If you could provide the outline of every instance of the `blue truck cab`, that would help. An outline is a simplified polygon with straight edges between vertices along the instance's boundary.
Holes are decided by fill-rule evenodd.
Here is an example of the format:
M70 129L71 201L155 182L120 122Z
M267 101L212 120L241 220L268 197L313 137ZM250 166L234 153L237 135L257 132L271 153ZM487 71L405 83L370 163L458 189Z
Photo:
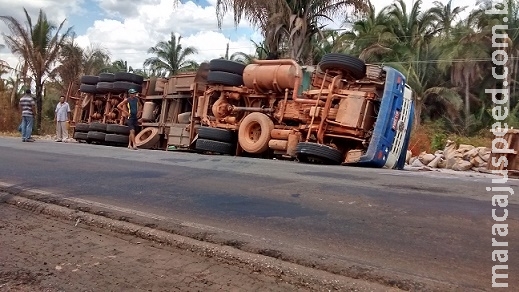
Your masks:
M383 69L386 73L385 87L373 134L367 150L358 162L358 166L398 169L404 168L410 137L413 122L414 108L413 92L411 87L407 84L405 76L397 70L386 65Z

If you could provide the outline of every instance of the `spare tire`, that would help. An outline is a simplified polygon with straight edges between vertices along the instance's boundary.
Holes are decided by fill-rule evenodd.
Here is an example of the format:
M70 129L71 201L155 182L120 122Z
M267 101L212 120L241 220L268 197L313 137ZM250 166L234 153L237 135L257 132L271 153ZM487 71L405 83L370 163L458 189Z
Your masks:
M212 71L218 71L231 73L239 75L242 75L246 65L238 62L228 60L220 59L214 59L209 62L209 70Z
M89 130L89 124L85 123L77 123L74 128L74 132L80 132L87 133Z
M343 157L342 153L338 150L329 146L321 144L309 142L299 142L296 147L296 154L298 159L302 162L307 162L314 161L319 162L325 164L335 164L337 165L342 163Z
M140 93L142 90L142 86L134 83L123 81L116 81L113 83L113 87L112 92L117 93L122 93L126 92L131 88L135 89L136 91Z
M135 146L138 148L147 149L151 148L160 141L160 136L158 132L158 129L153 127L148 127L139 132L139 133L135 138Z
M98 76L88 75L83 75L80 80L82 84L92 85L96 85L99 81L99 77Z
M207 83L210 84L220 85L233 86L240 86L244 85L243 78L241 75L220 71L210 71L208 74L207 79Z
M96 88L97 92L102 93L108 93L112 91L113 89L113 83L109 82L99 82L98 84L97 82Z
M118 72L114 74L114 81L124 81L139 84L137 85L142 85L144 78L143 76L132 73L124 72Z
M258 112L254 112L249 114L241 121L238 132L238 141L242 149L248 153L257 154L263 153L269 149L269 142L271 139L271 133L274 128L274 123L267 115Z
M319 66L322 71L330 70L339 70L350 74L353 78L357 79L361 79L365 77L366 73L366 66L365 62L355 57L349 55L338 53L330 53L323 56L319 65Z
M99 76L99 82L114 82L115 80L115 75L112 73L100 73Z
M80 91L84 93L96 94L97 92L97 90L96 85L86 84L81 84L80 87Z
M129 135L130 133L130 129L128 126L116 124L107 124L106 127L106 132L108 133L124 135Z

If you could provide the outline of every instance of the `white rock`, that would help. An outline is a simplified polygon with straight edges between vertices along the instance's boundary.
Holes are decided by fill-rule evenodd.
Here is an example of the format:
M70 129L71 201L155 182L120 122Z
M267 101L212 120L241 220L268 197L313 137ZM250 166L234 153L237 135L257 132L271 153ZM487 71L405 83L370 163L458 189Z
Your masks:
M452 167L451 169L457 171L466 171L471 169L472 168L472 164L470 162L463 160L459 159Z
M410 162L411 157L412 159L412 152L409 150L407 150L406 157L406 163L409 164Z
M421 157L419 158L421 162L425 165L429 164L432 160L434 160L436 156L433 154L426 154L428 153L421 155Z
M411 166L416 167L423 167L424 165L419 159L416 159L412 162Z
M437 154L433 160L427 164L428 167L437 168L439 163L442 159L442 156L444 155L438 154Z

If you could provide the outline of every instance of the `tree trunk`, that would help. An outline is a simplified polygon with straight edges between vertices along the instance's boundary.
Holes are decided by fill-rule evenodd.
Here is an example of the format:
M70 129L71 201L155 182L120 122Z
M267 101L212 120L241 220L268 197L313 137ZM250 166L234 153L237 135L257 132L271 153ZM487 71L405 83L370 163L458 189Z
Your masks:
M465 75L465 117L466 125L468 125L470 113L470 94L469 87L470 89L469 82L469 75L467 72Z
M17 96L17 92L20 81L19 75L17 74L13 83L13 87L10 98L11 106L14 107L15 107L15 100Z
M36 81L36 105L37 109L36 122L36 133L41 136L42 120L42 107L43 101L42 103L42 98L43 82L42 84L41 79L40 77L37 83Z

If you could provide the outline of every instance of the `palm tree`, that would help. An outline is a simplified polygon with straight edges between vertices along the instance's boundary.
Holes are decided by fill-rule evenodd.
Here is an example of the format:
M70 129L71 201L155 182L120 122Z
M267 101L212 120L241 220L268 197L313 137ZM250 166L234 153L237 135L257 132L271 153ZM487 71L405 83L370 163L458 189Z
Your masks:
M0 16L0 18L8 25L11 35L3 35L6 43L13 53L21 57L27 63L36 83L36 102L37 106L36 129L41 131L42 111L42 93L45 82L55 63L58 59L60 50L66 39L72 32L72 28L68 28L61 36L60 33L66 20L64 20L57 27L48 20L44 12L40 9L39 15L37 20L34 24L26 9L24 8L26 19L28 26L24 28L19 21L11 16Z
M112 73L121 72L132 72L134 71L132 67L130 66L128 66L128 62L126 60L120 59L115 61L114 61L110 64L102 69L102 72L108 72Z
M470 108L471 98L470 88L474 83L481 82L483 77L482 72L488 71L490 61L482 62L482 60L488 59L490 55L488 50L491 46L491 41L484 35L476 32L465 23L461 23L453 29L454 34L454 38L446 43L443 47L443 52L439 58L446 61L439 64L439 67L446 72L450 72L450 78L453 85L463 87L465 99L465 121L467 124L471 114Z
M199 53L197 49L193 47L189 47L183 48L180 43L181 39L181 36L175 37L174 33L172 32L168 41L160 41L156 46L149 48L148 53L157 55L156 57L152 57L145 60L144 65L145 67L149 66L151 69L160 70L166 70L170 77L182 71L197 69L198 64L194 61L186 59L188 56Z
M82 75L98 75L109 61L109 53L104 49L96 45L92 45L85 49L79 46L73 39L66 41L61 50L59 60L60 64L55 71L55 75L62 81L57 84L63 92L72 82L74 85L71 91L75 91L79 85L77 82Z
M249 0L217 0L216 7L216 11L219 29L221 27L222 21L225 14L232 9L234 13L235 25L237 26L241 20L242 15L254 26L259 28L263 33L270 51L278 52L284 41L288 44L288 52L289 57L302 63L311 59L311 39L325 27L320 22L325 19L331 20L331 17L345 14L348 10L353 8L356 12L366 9L363 1L345 0L347 1L331 0L295 0L291 1L283 0L267 0L263 1Z
M456 18L464 11L465 11L468 6L462 6L452 7L452 0L450 0L445 4L438 1L434 1L434 7L429 10L435 19L437 25L437 29L440 30L440 36L444 38L451 36L452 24L456 22Z
M390 18L388 14L389 6L386 6L377 13L371 1L368 1L368 10L355 19L346 19L345 24L352 24L352 29L341 34L340 38L342 41L351 45L349 52L354 55L358 55L362 60L375 62L380 61L384 54L391 52L391 40L395 37L389 29L391 25Z
M390 65L398 69L407 77L407 81L414 90L416 103L415 116L415 129L421 122L423 108L434 98L435 103L441 103L446 108L452 119L456 119L462 102L456 88L451 86L441 78L442 74L435 62L430 62L426 60L438 60L442 51L441 42L435 39L436 34L442 30L438 28L435 16L431 11L421 11L421 0L414 2L409 13L403 0L398 0L389 6L388 13L390 24L389 31L392 35L390 43L390 52L383 59Z

